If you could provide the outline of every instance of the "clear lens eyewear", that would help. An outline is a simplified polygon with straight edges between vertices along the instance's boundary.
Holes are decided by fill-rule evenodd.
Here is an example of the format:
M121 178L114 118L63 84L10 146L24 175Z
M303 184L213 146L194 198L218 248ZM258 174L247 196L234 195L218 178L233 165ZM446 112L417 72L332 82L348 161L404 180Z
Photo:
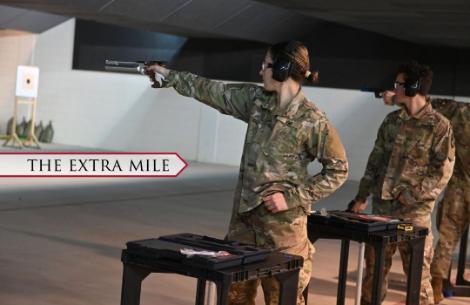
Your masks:
M265 70L273 67L273 64L271 63L262 62L261 66L261 70L263 71Z
M397 89L399 87L404 87L406 83L404 82L395 81L394 84L394 88Z

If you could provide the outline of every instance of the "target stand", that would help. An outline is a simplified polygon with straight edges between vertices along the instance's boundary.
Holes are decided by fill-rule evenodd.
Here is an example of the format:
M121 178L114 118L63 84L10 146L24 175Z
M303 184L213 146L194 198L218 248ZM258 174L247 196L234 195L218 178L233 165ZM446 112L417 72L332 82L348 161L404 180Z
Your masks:
M18 66L17 72L16 89L16 96L14 106L14 110L11 131L7 136L3 146L9 146L17 148L30 147L40 149L39 141L35 135L36 107L37 107L38 82L39 74L39 68L31 66ZM21 104L31 106L31 114L30 125L27 131L27 136L26 140L22 141L17 134L16 125L18 121L18 109Z

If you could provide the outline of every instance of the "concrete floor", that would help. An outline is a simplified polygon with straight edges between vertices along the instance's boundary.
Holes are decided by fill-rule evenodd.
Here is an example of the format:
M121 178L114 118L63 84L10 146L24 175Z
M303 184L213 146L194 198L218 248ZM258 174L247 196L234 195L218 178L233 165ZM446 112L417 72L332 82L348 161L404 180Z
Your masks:
M237 176L237 167L192 163L179 177L174 179L105 179L101 178L63 179L0 179L0 305L83 305L87 304L104 305L119 304L121 287L122 267L119 256L127 241L183 232L190 232L222 238L225 233L231 209L231 200ZM309 304L325 305L336 304L336 286L340 243L336 241L319 240L316 244L314 272L309 292ZM142 304L194 304L195 279L174 275L151 275L143 283ZM394 257L391 286L384 305L402 303L405 297L404 284L399 257ZM350 181L335 194L318 204L315 208L342 209L355 193L357 183ZM347 304L354 304L355 276L357 245L352 244L348 279ZM440 304L448 305L469 304L469 298L448 298ZM44 148L52 151L71 149L49 145ZM261 291L258 296L258 304L264 304Z

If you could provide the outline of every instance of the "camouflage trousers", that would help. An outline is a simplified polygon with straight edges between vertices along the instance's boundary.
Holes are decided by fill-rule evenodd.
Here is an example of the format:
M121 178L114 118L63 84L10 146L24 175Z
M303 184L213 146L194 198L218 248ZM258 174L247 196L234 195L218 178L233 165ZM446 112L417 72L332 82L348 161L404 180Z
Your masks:
M304 264L299 274L299 279L297 305L304 305L304 299L302 293L310 281L312 269L312 256L314 252L314 248L308 239L307 234L307 215L303 208L298 207L279 213L274 214L270 212L262 204L253 210L242 214L234 213L230 225L229 231L227 236L229 240L235 240L264 248L274 248L286 253L298 255L304 257ZM268 277L266 278L246 281L233 284L229 293L229 302L233 305L254 305L258 286L261 284L263 291L266 305L277 305L279 302L279 296L280 288L279 283L275 277Z
M395 201L387 201L391 204L390 209L375 208L373 204L373 213L390 215L404 219L406 221L412 222L414 226L428 228L429 232L425 240L424 254L422 274L420 298L420 305L434 304L433 293L431 283L430 266L433 254L433 237L431 227L431 214L424 215L412 213L403 214L397 208L393 209L401 204ZM409 268L411 255L409 247L405 242L387 246L384 252L384 261L383 280L381 289L382 293L381 297L382 301L386 295L388 284L388 278L392 264L392 257L398 248L402 262L403 271L407 275ZM366 268L363 281L362 292L361 305L367 305L371 304L372 297L373 277L375 262L375 252L373 247L366 245L365 254L365 260ZM387 209L390 213L385 213Z
M461 179L456 179L452 178L447 188L442 201L439 205L437 217L437 224L439 232L439 238L435 250L435 255L431 267L431 273L433 277L439 277L444 279L448 279L449 270L451 265L452 255L463 232L469 224L470 216L470 183Z

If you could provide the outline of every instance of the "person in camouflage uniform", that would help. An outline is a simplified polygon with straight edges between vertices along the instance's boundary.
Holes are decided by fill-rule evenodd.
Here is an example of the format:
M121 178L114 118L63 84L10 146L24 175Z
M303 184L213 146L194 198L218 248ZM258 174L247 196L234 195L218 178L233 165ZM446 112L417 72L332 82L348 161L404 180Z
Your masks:
M297 305L304 304L302 293L311 278L313 246L307 236L307 216L312 204L334 192L347 179L348 165L344 148L335 129L323 113L310 101L306 98L301 88L302 81L308 76L314 76L309 71L309 61L307 48L298 42L292 41L288 43L280 43L269 48L260 71L263 81L263 87L252 84L227 84L197 76L187 72L176 72L157 65L148 68L149 77L155 82L155 72L164 76L163 87L172 87L180 94L194 98L226 114L242 120L248 124L241 163L239 176L227 238L250 244L258 247L276 249L287 253L299 255L304 258L304 265L300 272ZM251 280L232 285L229 295L230 304L254 304L257 288L261 281L266 304L271 305L278 304L279 294L279 283L273 276L261 280ZM307 171L307 165L316 159L324 166L321 173L311 177Z
M366 208L368 195L373 194L372 213L377 214L390 215L411 222L415 226L429 228L429 233L425 240L425 244L420 299L420 305L433 304L433 295L430 280L430 266L433 250L432 245L431 214L436 200L450 178L454 163L455 151L451 126L448 120L440 114L433 110L426 96L429 91L432 80L432 72L428 67L413 62L400 66L397 73L394 91L386 91L383 96L386 103L391 100L403 108L388 114L380 127L374 147L369 157L365 173L360 183L358 192L352 204L352 211L361 212ZM410 251L405 243L386 247L384 265L384 280L382 284L382 299L385 298L389 273L393 255L398 247L402 259L403 269L407 273L410 261ZM370 304L372 296L374 261L374 249L367 245L365 254L366 268L361 304Z
M452 255L459 240L463 232L468 227L470 216L470 104L447 99L432 99L431 103L434 109L442 114L450 120L454 132L456 151L456 159L453 174L445 192L443 200L439 204L437 216L437 223L439 231L439 239L436 246L433 260L431 266L432 283L433 287L435 303L439 303L443 298L443 279L448 279L449 270L451 263Z

